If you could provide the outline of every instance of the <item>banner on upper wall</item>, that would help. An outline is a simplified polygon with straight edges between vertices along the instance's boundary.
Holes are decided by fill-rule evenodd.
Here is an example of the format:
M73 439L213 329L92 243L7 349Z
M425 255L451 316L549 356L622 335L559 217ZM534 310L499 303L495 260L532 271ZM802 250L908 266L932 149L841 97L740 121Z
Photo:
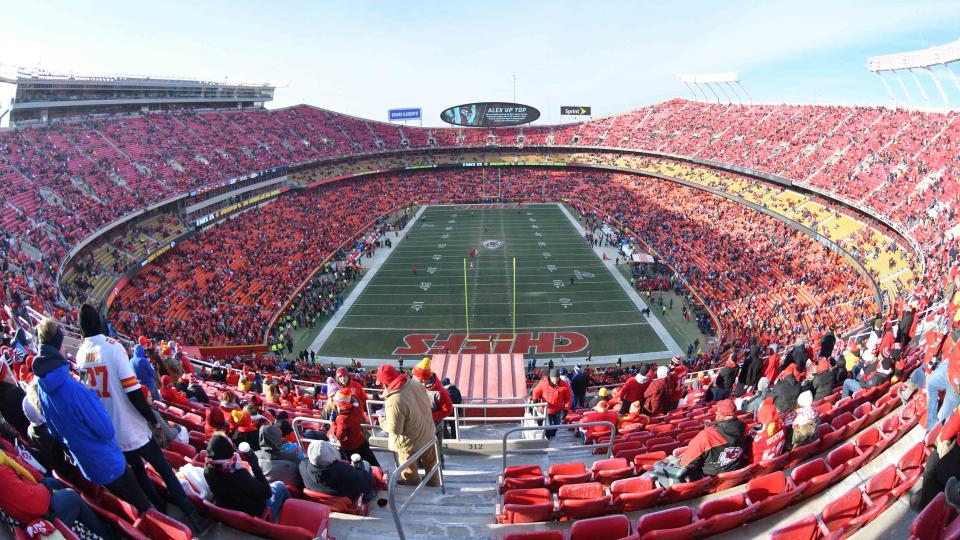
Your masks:
M388 117L389 121L421 120L422 116L422 108L397 108L397 109L388 109Z
M592 107L588 106L561 106L560 111L560 115L583 115L590 116L592 113Z
M467 127L506 127L530 123L540 118L540 111L536 108L521 104L501 102L482 102L465 104L449 108L441 112L441 120L452 125Z

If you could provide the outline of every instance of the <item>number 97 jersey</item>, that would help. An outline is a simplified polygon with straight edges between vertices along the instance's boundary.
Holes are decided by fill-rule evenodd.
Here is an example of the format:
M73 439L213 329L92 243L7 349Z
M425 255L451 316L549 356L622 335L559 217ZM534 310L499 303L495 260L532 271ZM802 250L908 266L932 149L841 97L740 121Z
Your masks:
M113 423L118 444L124 452L139 449L151 439L152 433L146 421L136 409L126 394L132 391L140 391L140 386L126 352L120 342L102 335L85 338L77 352L77 364L81 379L96 392Z

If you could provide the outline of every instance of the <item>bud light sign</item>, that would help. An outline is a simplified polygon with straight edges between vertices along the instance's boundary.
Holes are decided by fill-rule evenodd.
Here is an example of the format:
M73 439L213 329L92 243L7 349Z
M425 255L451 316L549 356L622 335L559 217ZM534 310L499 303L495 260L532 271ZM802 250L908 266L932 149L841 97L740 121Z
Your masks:
M388 109L388 117L389 121L419 120L422 116L422 108L401 108L399 109Z

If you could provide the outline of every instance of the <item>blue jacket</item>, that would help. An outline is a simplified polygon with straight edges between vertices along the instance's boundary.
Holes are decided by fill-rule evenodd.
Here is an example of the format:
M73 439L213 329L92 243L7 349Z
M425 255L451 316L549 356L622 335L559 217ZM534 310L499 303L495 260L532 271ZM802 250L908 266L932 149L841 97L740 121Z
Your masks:
M73 378L69 371L69 363L58 351L46 345L41 345L39 354L34 361L33 370L39 378L38 393L44 418L52 436L62 441L85 477L90 481L99 484L108 484L118 479L125 472L126 464L124 456L116 440L112 422L94 390Z
M132 366L139 383L149 389L153 395L158 390L156 386L155 370L147 356L144 348L139 344L134 347L134 355L131 360Z

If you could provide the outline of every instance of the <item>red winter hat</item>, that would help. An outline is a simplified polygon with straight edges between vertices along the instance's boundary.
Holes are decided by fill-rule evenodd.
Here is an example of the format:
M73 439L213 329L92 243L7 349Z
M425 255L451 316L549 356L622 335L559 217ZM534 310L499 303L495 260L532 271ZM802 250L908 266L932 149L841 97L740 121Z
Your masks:
M777 410L774 404L774 400L770 397L764 399L757 412L757 418L758 422L765 425L774 422L777 418Z
M354 407L355 399L352 392L346 388L342 388L334 395L334 402L340 411L348 411Z
M732 399L726 399L718 403L716 410L716 415L717 419L734 417L736 414L736 406Z
M138 344L145 348L146 349L152 348L152 343L150 339L145 337L146 336L140 336L138 339Z
M379 367L376 374L376 382L385 386L389 384L402 374L393 366L384 364Z
M346 369L341 367L337 369L335 375L336 377L340 377L341 375L349 377L349 373Z

